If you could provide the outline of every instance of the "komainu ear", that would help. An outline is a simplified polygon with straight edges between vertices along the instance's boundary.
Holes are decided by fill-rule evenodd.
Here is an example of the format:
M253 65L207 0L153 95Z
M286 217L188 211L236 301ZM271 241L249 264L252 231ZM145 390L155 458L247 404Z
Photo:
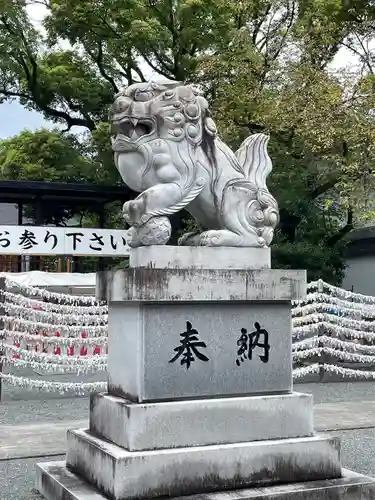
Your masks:
M206 113L206 115L204 119L204 126L206 133L210 136L214 138L216 138L217 134L217 128L215 123L213 119Z

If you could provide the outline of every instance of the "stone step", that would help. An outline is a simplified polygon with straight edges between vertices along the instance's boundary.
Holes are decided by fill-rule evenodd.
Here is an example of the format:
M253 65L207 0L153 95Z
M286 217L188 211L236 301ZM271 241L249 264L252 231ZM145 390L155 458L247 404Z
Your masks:
M191 497L176 498L175 500L360 500L373 500L375 496L375 480L343 469L343 477L339 479L292 484L230 491L198 495ZM37 464L37 488L46 500L108 500L108 498L101 494L79 476L73 473L66 468L65 462L52 462Z
M203 399L171 402L135 404L108 394L96 394L91 396L90 415L90 430L93 434L106 439L130 451L135 451L236 443L287 438L308 437L313 435L313 403L312 396L308 394L292 393L291 394L214 399Z
M97 437L85 430L68 431L67 464L70 469L83 477L100 491L113 500L132 499L142 499L165 496L176 496L255 486L335 478L341 477L340 452L340 439L331 437L316 437L197 447L147 451L130 452Z

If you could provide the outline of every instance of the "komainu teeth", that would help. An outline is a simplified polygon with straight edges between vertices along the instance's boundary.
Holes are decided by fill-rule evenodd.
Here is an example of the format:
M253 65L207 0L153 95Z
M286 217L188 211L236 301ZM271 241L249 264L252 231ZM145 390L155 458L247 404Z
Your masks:
M130 120L134 127L136 127L138 124L139 120L136 118L131 118Z
M135 129L132 131L132 134L130 138L133 140L137 140L138 139L138 135Z

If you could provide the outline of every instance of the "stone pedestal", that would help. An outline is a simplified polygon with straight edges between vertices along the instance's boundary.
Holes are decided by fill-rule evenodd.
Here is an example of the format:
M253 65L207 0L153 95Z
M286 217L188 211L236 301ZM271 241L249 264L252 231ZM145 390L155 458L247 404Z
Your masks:
M224 495L216 492L231 490L232 497L279 499L374 498L375 484L371 479L341 471L339 439L326 436L313 436L312 396L292 392L291 321L291 301L304 298L307 279L302 271L269 269L269 249L182 248L160 247L134 249L128 270L101 276L97 294L109 300L108 394L92 395L89 430L68 431L67 463L39 464L37 487L48 500L71 500L105 499L120 500L206 494L213 499ZM359 495L347 496L349 490Z

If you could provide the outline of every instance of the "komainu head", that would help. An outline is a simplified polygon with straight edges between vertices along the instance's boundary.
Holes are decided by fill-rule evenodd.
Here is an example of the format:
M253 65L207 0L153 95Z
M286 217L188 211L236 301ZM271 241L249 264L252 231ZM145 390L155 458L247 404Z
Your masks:
M191 87L172 81L133 84L122 91L117 95L109 115L112 133L112 147L115 152L133 151L143 144L158 138L178 142L186 140L195 145L202 143L206 139L212 142L216 136L216 127L214 121L209 117L208 104L205 98L200 95L198 91Z

